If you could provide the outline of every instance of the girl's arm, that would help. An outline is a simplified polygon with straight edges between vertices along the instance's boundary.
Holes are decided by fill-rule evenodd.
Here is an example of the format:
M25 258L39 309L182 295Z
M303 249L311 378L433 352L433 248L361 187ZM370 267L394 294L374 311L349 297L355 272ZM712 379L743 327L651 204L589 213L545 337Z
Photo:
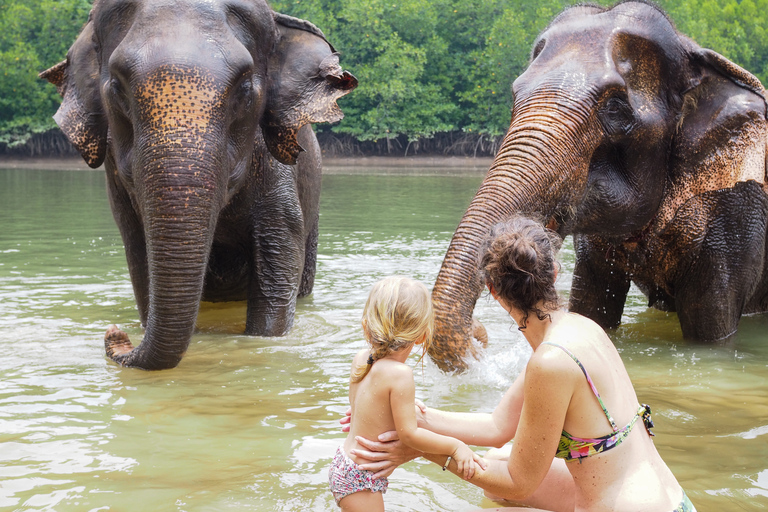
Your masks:
M442 411L428 407L425 413L419 415L419 426L440 434L453 437L471 445L500 447L514 438L520 418L523 401L523 386L525 375L524 370L505 393L501 401L492 413L462 413Z
M415 391L412 370L405 364L392 368L392 373L390 395L390 404L397 433L401 441L411 448L430 453L448 455L457 463L457 471L465 478L471 478L475 471L475 461L481 465L481 458L476 454L464 443L454 438L438 434L417 426L416 414L414 409Z

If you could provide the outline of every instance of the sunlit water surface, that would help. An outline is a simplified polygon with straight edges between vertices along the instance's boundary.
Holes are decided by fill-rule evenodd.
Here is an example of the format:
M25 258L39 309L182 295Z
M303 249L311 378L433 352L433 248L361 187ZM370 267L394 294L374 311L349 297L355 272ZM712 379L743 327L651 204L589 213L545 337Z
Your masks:
M335 506L326 484L327 467L342 437L337 421L347 407L346 386L351 355L363 346L359 322L367 291L375 280L397 272L433 284L453 230L482 178L480 173L359 170L352 172L324 175L317 278L313 295L299 302L294 329L284 339L243 336L245 304L203 305L196 334L182 363L174 370L152 373L118 367L105 359L102 338L108 324L117 323L137 340L142 336L121 242L109 209L102 172L0 170L0 510L112 511L333 510ZM700 511L765 510L768 506L768 319L763 315L743 319L737 340L729 347L693 345L682 340L676 316L646 309L644 298L634 288L624 311L623 326L611 334L624 359L642 401L654 405L658 448ZM482 359L461 376L445 376L430 361L416 370L417 396L432 406L461 411L490 411L530 356L527 345L500 308L483 297L476 313L488 328L491 342ZM426 462L412 462L394 472L385 502L391 511L454 511L495 506L478 490ZM569 240L562 254L564 271L557 286L569 290L574 254Z

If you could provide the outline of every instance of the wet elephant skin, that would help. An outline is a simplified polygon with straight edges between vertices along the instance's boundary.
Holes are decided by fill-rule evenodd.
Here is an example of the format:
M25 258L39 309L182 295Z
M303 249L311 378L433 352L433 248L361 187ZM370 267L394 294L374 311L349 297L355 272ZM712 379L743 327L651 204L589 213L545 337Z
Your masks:
M677 313L685 338L706 342L726 339L736 331L741 314L768 311L768 274L766 270L766 104L764 87L754 76L713 51L702 48L676 30L668 18L656 5L629 1L609 9L584 5L565 9L536 39L528 69L513 82L514 102L511 125L487 175L454 234L432 292L436 316L436 336L430 352L433 359L446 371L465 368L469 357L475 355L472 312L484 285L477 270L478 248L494 224L517 212L533 214L564 236L574 234L576 261L569 307L607 327L618 326L631 281L647 295L651 306Z
M315 272L321 168L320 152L310 123L338 121L344 116L335 101L356 87L357 79L340 67L338 55L319 29L308 22L273 12L263 0L164 0L146 1L102 0L96 1L85 26L69 51L65 61L40 74L56 86L64 99L54 119L92 168L104 164L111 207L123 239L136 302L146 335L136 348L124 333L112 325L104 338L107 355L121 365L149 369L175 368L191 341L200 301L247 300L246 334L280 337L292 327L296 298L311 293Z

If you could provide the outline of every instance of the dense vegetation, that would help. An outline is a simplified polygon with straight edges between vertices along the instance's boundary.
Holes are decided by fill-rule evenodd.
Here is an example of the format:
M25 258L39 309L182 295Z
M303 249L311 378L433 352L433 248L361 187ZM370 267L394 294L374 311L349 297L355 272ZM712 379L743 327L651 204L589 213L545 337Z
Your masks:
M338 125L317 127L322 141L329 151L403 154L426 151L459 154L494 153L498 139L508 125L511 100L510 83L526 66L532 40L556 13L573 0L352 0L272 0L274 9L315 22L342 54L342 64L360 79L360 88L341 101L347 117ZM61 150L63 144L51 118L59 101L55 88L37 78L38 72L62 60L87 17L91 0L0 0L0 152L21 151L30 154ZM764 83L768 83L768 0L659 0L680 29L703 46L714 49L758 76Z

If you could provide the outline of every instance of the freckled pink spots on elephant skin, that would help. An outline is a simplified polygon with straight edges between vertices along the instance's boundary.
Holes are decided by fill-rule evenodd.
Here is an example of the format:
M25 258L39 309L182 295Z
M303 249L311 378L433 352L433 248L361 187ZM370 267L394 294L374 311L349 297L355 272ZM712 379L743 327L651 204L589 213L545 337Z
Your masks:
M92 9L88 22L68 53L67 60L40 74L64 96L55 120L92 168L104 164L111 206L125 246L128 265L141 321L146 330L142 342L134 347L126 334L111 325L104 338L107 356L119 364L149 370L171 368L179 364L191 340L200 301L248 300L246 334L283 336L292 326L297 298L312 292L315 271L321 169L319 149L310 124L337 121L344 116L335 101L355 88L358 80L341 68L336 51L318 28L306 21L274 13L264 1L239 2L178 0L173 2L99 0Z
M435 340L429 350L433 360L445 371L462 370L474 354L472 312L484 285L477 275L478 249L492 226L515 212L533 213L562 235L574 234L576 261L569 308L589 317L604 327L619 326L629 286L634 282L648 297L650 306L677 312L684 337L698 341L720 341L735 333L742 314L768 311L768 273L765 269L768 201L765 190L767 124L765 90L753 75L712 51L703 48L679 33L659 8L648 3L627 1L609 9L593 6L575 6L558 15L536 39L530 65L513 83L515 101L510 128L486 177L453 236L433 290L436 318Z

